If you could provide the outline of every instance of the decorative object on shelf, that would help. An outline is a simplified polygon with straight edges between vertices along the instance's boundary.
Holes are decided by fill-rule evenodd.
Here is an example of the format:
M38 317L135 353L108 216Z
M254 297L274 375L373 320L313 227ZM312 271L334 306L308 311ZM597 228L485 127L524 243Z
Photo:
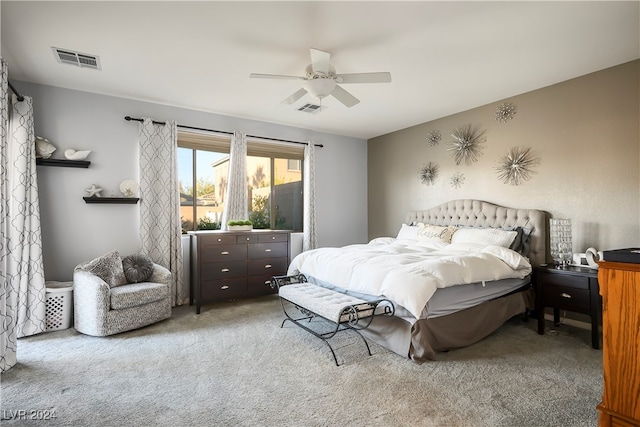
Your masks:
M252 221L248 220L231 220L227 222L228 230L233 231L249 231L253 229L253 225Z
M461 187L465 180L465 177L463 173L457 172L451 177L450 182L452 187L457 189Z
M52 156L53 152L55 152L57 148L47 139L37 136L35 137L36 153L36 158L48 159Z
M102 188L98 188L95 184L91 184L93 185L89 188L85 189L86 190L84 191L88 193L88 197L92 198L94 197L98 198L102 196L101 195L100 193L104 190Z
M427 137L427 141L430 146L433 146L438 145L441 140L441 135L440 131L436 130L433 130L428 133Z
M504 123L512 119L517 112L517 108L515 104L511 103L503 103L495 110L495 120L499 122Z
M120 190L125 197L134 197L138 191L139 187L138 183L134 180L130 179L125 179L127 180L123 180L120 184Z
M510 151L504 156L499 159L498 164L495 168L498 174L498 179L502 180L505 184L509 183L516 186L530 179L533 172L531 168L539 162L539 159L534 157L529 147L521 147L517 146L510 149Z
M570 219L558 218L550 218L550 247L551 255L555 265L562 266L567 266L571 264L573 256L572 249L572 228Z
M78 151L77 151L73 149L68 149L64 151L64 155L66 159L71 160L85 160L91 152L90 150Z
M430 185L434 184L436 179L438 175L439 166L432 162L430 162L419 170L419 177L422 183L426 185Z
M481 152L481 144L485 142L486 138L484 137L485 131L480 131L478 127L475 127L470 124L468 124L455 130L451 135L455 139L451 142L451 146L448 150L452 152L457 165L459 165L463 162L468 165L476 161Z

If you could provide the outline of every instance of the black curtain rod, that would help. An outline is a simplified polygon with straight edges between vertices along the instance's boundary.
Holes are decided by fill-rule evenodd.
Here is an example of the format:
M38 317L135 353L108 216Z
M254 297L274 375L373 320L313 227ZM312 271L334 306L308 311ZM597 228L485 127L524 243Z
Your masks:
M11 90L17 97L18 101L22 102L23 100L24 102L24 97L20 94L10 82L11 81L8 81L8 85Z
M252 135L247 135L247 137L273 141L290 143L307 145L307 143L305 142L294 141L281 139L267 137ZM233 135L233 132L216 130L182 125L178 124L177 126L181 128L195 130ZM141 122L144 120L141 118L134 118L129 116L125 116L125 120L130 121L137 121ZM153 120L153 124L161 125L165 125L167 123ZM323 145L321 144L314 144L314 146L323 148Z

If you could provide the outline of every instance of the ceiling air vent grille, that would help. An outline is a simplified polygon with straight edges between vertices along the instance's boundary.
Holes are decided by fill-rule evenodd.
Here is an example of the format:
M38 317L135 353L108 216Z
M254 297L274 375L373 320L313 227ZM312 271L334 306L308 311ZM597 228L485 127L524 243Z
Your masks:
M325 108L320 105L308 103L307 103L296 109L299 111L314 114L324 110L324 109Z
M95 55L86 54L66 49L63 49L52 47L55 56L58 62L66 64L70 64L84 68L101 69L99 57Z

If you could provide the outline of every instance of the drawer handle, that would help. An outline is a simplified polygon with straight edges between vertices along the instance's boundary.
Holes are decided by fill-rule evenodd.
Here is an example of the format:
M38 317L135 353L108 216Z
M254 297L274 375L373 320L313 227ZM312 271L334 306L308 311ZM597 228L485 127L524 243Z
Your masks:
M271 268L273 266L270 264L266 264L265 267L265 269Z
M246 237L246 240L248 241L251 239L248 237Z
M227 255L230 253L227 251L223 251L222 250L221 255Z
M564 298L571 299L572 297L571 295L563 292L563 293L560 294L560 296L562 296Z
M221 285L221 290L226 290L230 287L227 285L223 285L222 287Z
M265 249L265 252L270 252L273 250L271 249Z
M220 238L218 238L218 242L221 242L223 240Z
M277 238L274 236L272 236L272 240L275 240Z
M225 268L221 269L221 272L229 272L229 269L228 268Z

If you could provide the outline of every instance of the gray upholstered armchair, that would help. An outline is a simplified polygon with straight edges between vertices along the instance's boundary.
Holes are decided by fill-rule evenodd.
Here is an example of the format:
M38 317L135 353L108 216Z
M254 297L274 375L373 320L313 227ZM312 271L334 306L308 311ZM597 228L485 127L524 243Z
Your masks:
M122 265L123 261L117 251L112 251L99 258L79 265L74 270L73 300L74 304L74 325L76 330L84 334L96 336L106 336L146 326L167 318L171 316L171 272L165 268L148 260L144 270L131 268L126 276ZM136 280L143 276L145 280ZM146 272L141 277L140 271Z

